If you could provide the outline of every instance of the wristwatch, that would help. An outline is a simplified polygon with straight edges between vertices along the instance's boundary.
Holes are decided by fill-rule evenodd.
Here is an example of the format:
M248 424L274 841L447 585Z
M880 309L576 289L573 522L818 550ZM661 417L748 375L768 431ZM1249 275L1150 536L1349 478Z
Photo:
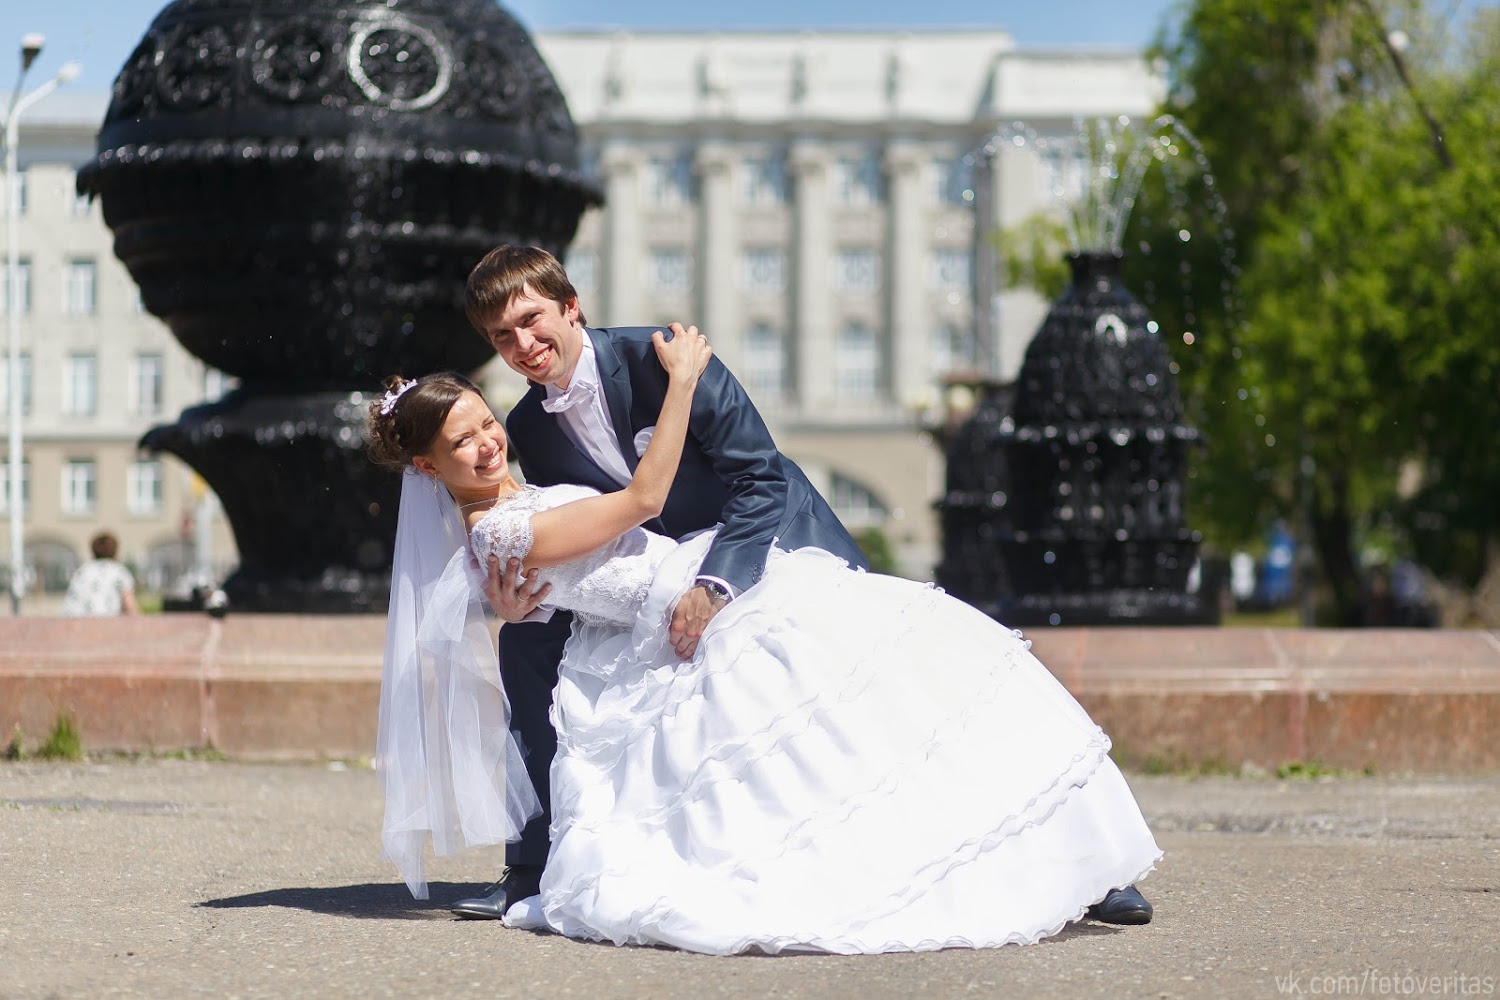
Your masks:
M713 600L717 601L728 602L732 596L726 587L717 581L710 579L697 579L694 584L705 589Z

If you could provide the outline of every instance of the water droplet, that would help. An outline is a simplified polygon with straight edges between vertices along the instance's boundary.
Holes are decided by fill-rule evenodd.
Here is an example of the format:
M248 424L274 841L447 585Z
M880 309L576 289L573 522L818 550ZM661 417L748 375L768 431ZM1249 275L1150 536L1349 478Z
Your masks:
M1276 443L1275 435L1271 434L1267 434L1265 440L1267 447L1274 447Z
M1050 565L1056 562L1056 556L1054 552L1050 551L1046 551L1043 556L1044 563Z
M1185 243L1190 241L1191 235L1189 231L1185 229L1178 230L1178 236L1180 241Z
M1191 346L1195 343L1195 335L1190 331L1185 331L1182 336L1184 344Z

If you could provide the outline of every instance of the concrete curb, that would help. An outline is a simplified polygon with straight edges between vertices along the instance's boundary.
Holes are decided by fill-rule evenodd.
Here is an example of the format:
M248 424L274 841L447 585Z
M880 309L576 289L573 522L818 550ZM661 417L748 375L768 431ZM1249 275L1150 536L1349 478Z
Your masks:
M1157 761L1176 768L1213 762L1232 767L1314 761L1338 768L1453 773L1500 771L1500 638L1487 631L1095 628L1029 632L1034 650L1113 738L1118 759L1137 766ZM193 614L103 620L47 618L0 619L0 739L19 725L31 745L49 733L59 712L73 716L90 750L160 751L210 747L235 756L361 758L374 753L384 629L384 616L232 615L220 621Z

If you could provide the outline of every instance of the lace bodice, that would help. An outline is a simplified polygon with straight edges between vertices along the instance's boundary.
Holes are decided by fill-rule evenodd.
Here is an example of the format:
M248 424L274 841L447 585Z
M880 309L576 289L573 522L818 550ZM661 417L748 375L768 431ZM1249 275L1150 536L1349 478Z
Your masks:
M547 605L577 613L584 621L630 626L646 597L657 566L676 545L672 540L637 527L581 558L562 565L541 569L538 579L553 586ZM513 555L524 560L533 543L531 515L599 493L591 488L572 485L527 488L494 506L470 531L471 547L482 566L494 554L502 564Z

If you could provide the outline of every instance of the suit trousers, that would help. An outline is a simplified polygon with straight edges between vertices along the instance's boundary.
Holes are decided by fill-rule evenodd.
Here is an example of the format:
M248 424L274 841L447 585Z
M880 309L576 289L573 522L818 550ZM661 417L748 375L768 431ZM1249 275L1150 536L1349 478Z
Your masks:
M527 622L503 625L500 632L499 647L500 673L511 708L511 729L525 757L525 765L542 808L542 814L527 823L519 840L506 845L506 865L546 865L550 843L549 829L551 819L550 770L558 742L550 713L564 646L570 634L572 614L559 611L547 622Z

